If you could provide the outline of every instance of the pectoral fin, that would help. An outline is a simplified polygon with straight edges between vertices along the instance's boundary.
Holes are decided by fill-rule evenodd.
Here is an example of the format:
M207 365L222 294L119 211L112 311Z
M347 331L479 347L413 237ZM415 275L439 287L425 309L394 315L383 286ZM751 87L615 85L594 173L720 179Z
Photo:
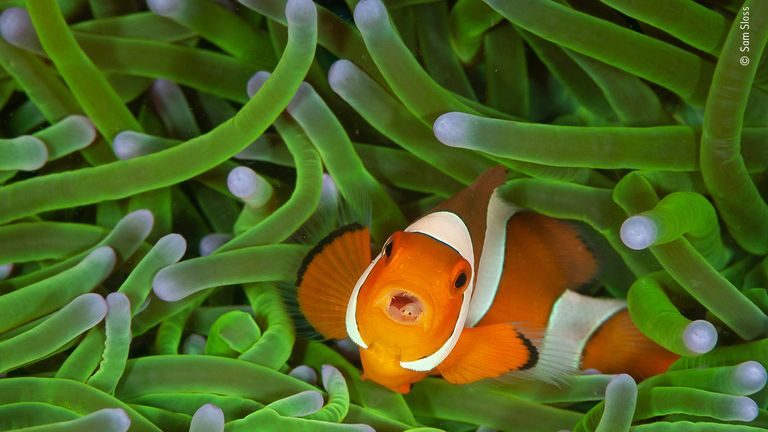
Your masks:
M497 377L511 371L524 370L536 365L538 358L538 352L530 340L517 331L511 323L500 323L491 325L464 329L458 342L448 357L436 368L448 382L459 384L470 383L481 379Z

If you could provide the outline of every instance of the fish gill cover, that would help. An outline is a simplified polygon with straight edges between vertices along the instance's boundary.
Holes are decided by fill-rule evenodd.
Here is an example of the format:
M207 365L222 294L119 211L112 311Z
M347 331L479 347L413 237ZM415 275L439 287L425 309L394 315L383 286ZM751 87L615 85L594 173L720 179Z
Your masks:
M350 0L313 3L309 0L27 0L0 0L0 44L0 372L0 430L265 431L558 431L756 431L768 427L768 390L764 389L768 356L768 206L764 200L768 162L768 63L762 55L768 38L768 2L723 0ZM508 167L511 179L498 191L507 201L549 216L580 222L592 228L607 260L595 294L627 299L632 320L647 337L681 357L669 371L637 383L627 375L582 374L561 385L530 381L452 385L437 377L420 381L405 397L361 378L359 368L344 357L345 346L298 337L285 295L311 245L295 240L297 230L328 215L340 198L368 197L373 238L378 243L497 163Z

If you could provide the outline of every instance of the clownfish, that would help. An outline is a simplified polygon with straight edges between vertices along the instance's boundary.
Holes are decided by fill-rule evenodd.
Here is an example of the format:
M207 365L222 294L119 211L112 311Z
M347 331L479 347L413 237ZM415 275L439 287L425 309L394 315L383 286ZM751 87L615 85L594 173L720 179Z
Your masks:
M507 180L504 167L494 167L479 176L477 180L404 229L392 234L374 258L368 228L355 223L335 230L309 252L300 269L297 282L299 308L311 325L327 339L349 338L359 347L364 379L370 379L394 391L407 394L412 384L429 375L440 375L449 382L460 384L517 373L555 382L560 375L593 368L603 373L629 373L638 379L661 373L678 357L645 337L632 323L624 300L592 297L578 293L578 288L595 279L599 265L577 229L571 224L521 209L501 198L495 190Z

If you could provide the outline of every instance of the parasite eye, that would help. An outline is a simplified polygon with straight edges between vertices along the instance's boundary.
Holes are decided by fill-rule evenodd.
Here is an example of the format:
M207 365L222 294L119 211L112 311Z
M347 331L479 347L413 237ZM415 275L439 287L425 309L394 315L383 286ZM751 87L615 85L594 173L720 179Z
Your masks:
M390 241L385 245L384 250L384 254L388 257L390 257L392 252L392 248L393 246L392 241Z
M455 288L459 289L463 287L467 282L467 278L466 274L464 272L460 273L456 279L454 284Z

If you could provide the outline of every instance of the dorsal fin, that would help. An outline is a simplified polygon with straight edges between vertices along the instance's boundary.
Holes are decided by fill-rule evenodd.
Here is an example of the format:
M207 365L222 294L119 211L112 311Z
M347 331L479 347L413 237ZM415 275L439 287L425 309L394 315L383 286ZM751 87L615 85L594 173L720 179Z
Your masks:
M297 280L298 300L300 309L312 326L326 338L341 339L347 337L345 317L348 302L357 280L371 262L370 235L368 228L358 224L350 224L335 230L317 244L306 256L300 268Z
M581 286L595 279L598 273L598 263L592 251L585 240L584 233L573 223L530 212L514 216L523 219L520 223L528 223L539 230L538 237L542 243L542 247L549 250L553 258L555 265L564 277L567 289L577 290Z
M449 211L459 216L467 227L472 238L473 248L475 252L475 266L479 265L480 253L483 248L486 228L488 204L495 189L506 181L508 171L502 166L497 166L487 170L478 177L475 182L440 204L430 211Z

